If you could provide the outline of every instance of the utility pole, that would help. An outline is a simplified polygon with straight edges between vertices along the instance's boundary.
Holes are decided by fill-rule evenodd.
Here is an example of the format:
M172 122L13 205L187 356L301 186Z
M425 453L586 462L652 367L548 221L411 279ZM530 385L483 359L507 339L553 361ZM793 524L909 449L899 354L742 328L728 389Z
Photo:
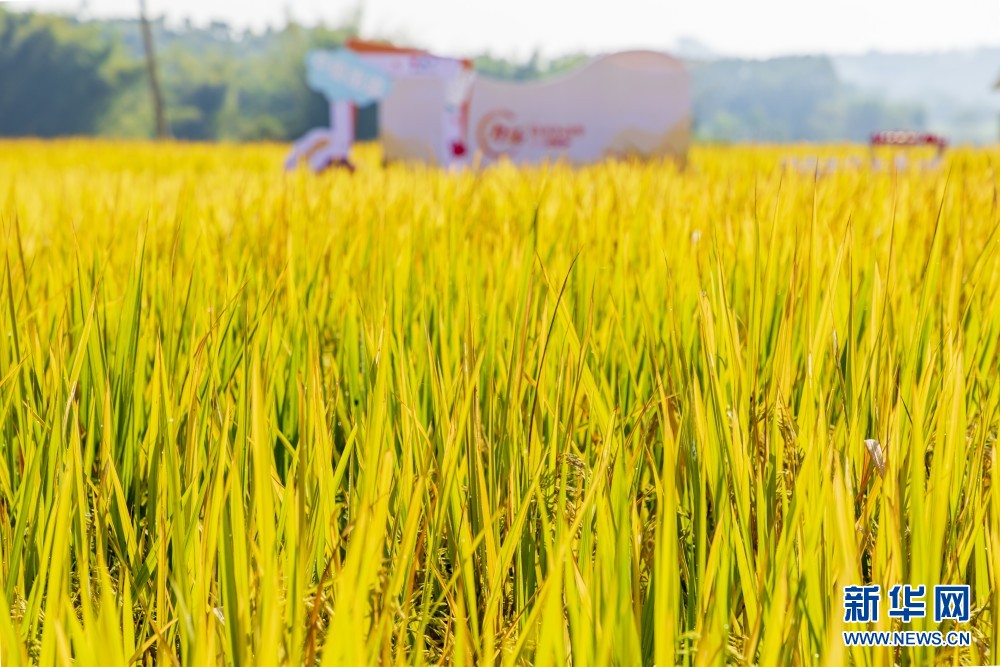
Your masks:
M158 78L154 45L152 32L146 9L146 0L139 0L140 21L143 41L146 58L147 72L151 90L154 112L157 138L162 139L169 137L169 130L166 119L163 98Z

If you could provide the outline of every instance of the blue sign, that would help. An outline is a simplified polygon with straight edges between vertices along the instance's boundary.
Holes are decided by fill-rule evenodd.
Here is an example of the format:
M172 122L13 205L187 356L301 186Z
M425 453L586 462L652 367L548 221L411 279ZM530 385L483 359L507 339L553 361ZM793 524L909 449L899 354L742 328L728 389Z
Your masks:
M335 51L312 51L306 56L307 76L307 83L314 90L321 93L330 101L348 101L358 105L365 105L384 98L391 88L392 80L387 74L366 62L352 51L342 49Z
M879 621L880 585L851 585L843 588L844 623L871 623ZM970 585L934 585L934 621L938 623L948 620L964 623L970 622ZM904 623L910 623L912 618L925 618L927 614L925 598L926 586L894 585L889 592L891 607L887 615L892 619L898 619Z
M880 599L880 585L868 585L866 586L845 586L844 591L844 598L843 602L845 611L844 622L849 623L862 623L877 622Z
M910 623L912 618L924 618L926 614L926 604L923 600L925 593L925 585L915 587L908 585L897 585L890 590L891 608L888 612L889 618L898 618L904 623Z
M970 619L970 587L966 585L957 585L947 586L942 585L934 587L935 605L934 619L936 623L945 620L954 620L960 623L967 623Z

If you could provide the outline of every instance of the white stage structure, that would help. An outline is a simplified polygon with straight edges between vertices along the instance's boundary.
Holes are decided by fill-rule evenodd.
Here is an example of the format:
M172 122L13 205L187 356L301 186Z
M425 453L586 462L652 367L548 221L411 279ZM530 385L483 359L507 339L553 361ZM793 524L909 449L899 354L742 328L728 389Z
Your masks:
M334 51L313 51L307 57L308 85L326 96L331 105L331 127L313 129L296 143L286 162L286 168L293 169L304 161L315 171L320 171L333 164L347 161L354 136L354 122L357 107L378 101L380 134L385 160L412 160L447 166L461 160L467 151L465 140L469 88L474 78L471 61L437 56L419 50L399 48L352 39L345 48Z
M354 135L355 108L376 101L380 104L379 125L384 157L388 160L409 160L444 166L464 165L470 160L486 164L502 160L525 164L561 159L579 165L617 157L685 159L691 137L692 101L690 77L681 60L653 51L631 51L599 57L572 72L535 82L512 82L474 76L471 61L435 56L426 52L353 41L343 50L311 52L306 60L310 86L326 95L331 105L331 127L315 129L297 142L285 165L290 169L304 162L317 171L347 159Z

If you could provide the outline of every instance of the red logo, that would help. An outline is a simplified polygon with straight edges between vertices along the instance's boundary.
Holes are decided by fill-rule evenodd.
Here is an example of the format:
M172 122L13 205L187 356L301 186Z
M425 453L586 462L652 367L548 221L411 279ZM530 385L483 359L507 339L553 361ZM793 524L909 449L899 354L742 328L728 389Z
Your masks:
M514 112L509 110L495 110L485 114L478 123L476 136L480 147L485 155L495 159L501 156L514 154L525 145L553 149L568 149L574 140L584 134L584 126L578 123L565 125L547 124L531 124L519 123Z

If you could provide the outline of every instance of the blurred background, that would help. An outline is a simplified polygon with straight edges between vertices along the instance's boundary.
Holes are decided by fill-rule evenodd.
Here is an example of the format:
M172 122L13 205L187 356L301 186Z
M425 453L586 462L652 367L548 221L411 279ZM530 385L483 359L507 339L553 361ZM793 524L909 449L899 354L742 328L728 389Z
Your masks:
M915 130L942 133L953 143L985 144L998 141L1000 124L1000 2L992 0L836 2L767 0L751 3L710 0L680 4L650 0L621 0L588 9L569 1L373 0L362 4L212 0L39 0L32 2L0 2L0 136L100 136L134 138L162 135L184 140L225 141L291 140L328 121L329 109L323 98L306 87L303 59L309 49L336 46L355 36L429 49L443 55L473 57L480 74L520 80L550 76L575 67L594 54L631 48L649 48L670 53L687 61L694 83L695 140L706 142L864 142L875 130ZM373 138L378 131L375 107L359 111L358 139Z

